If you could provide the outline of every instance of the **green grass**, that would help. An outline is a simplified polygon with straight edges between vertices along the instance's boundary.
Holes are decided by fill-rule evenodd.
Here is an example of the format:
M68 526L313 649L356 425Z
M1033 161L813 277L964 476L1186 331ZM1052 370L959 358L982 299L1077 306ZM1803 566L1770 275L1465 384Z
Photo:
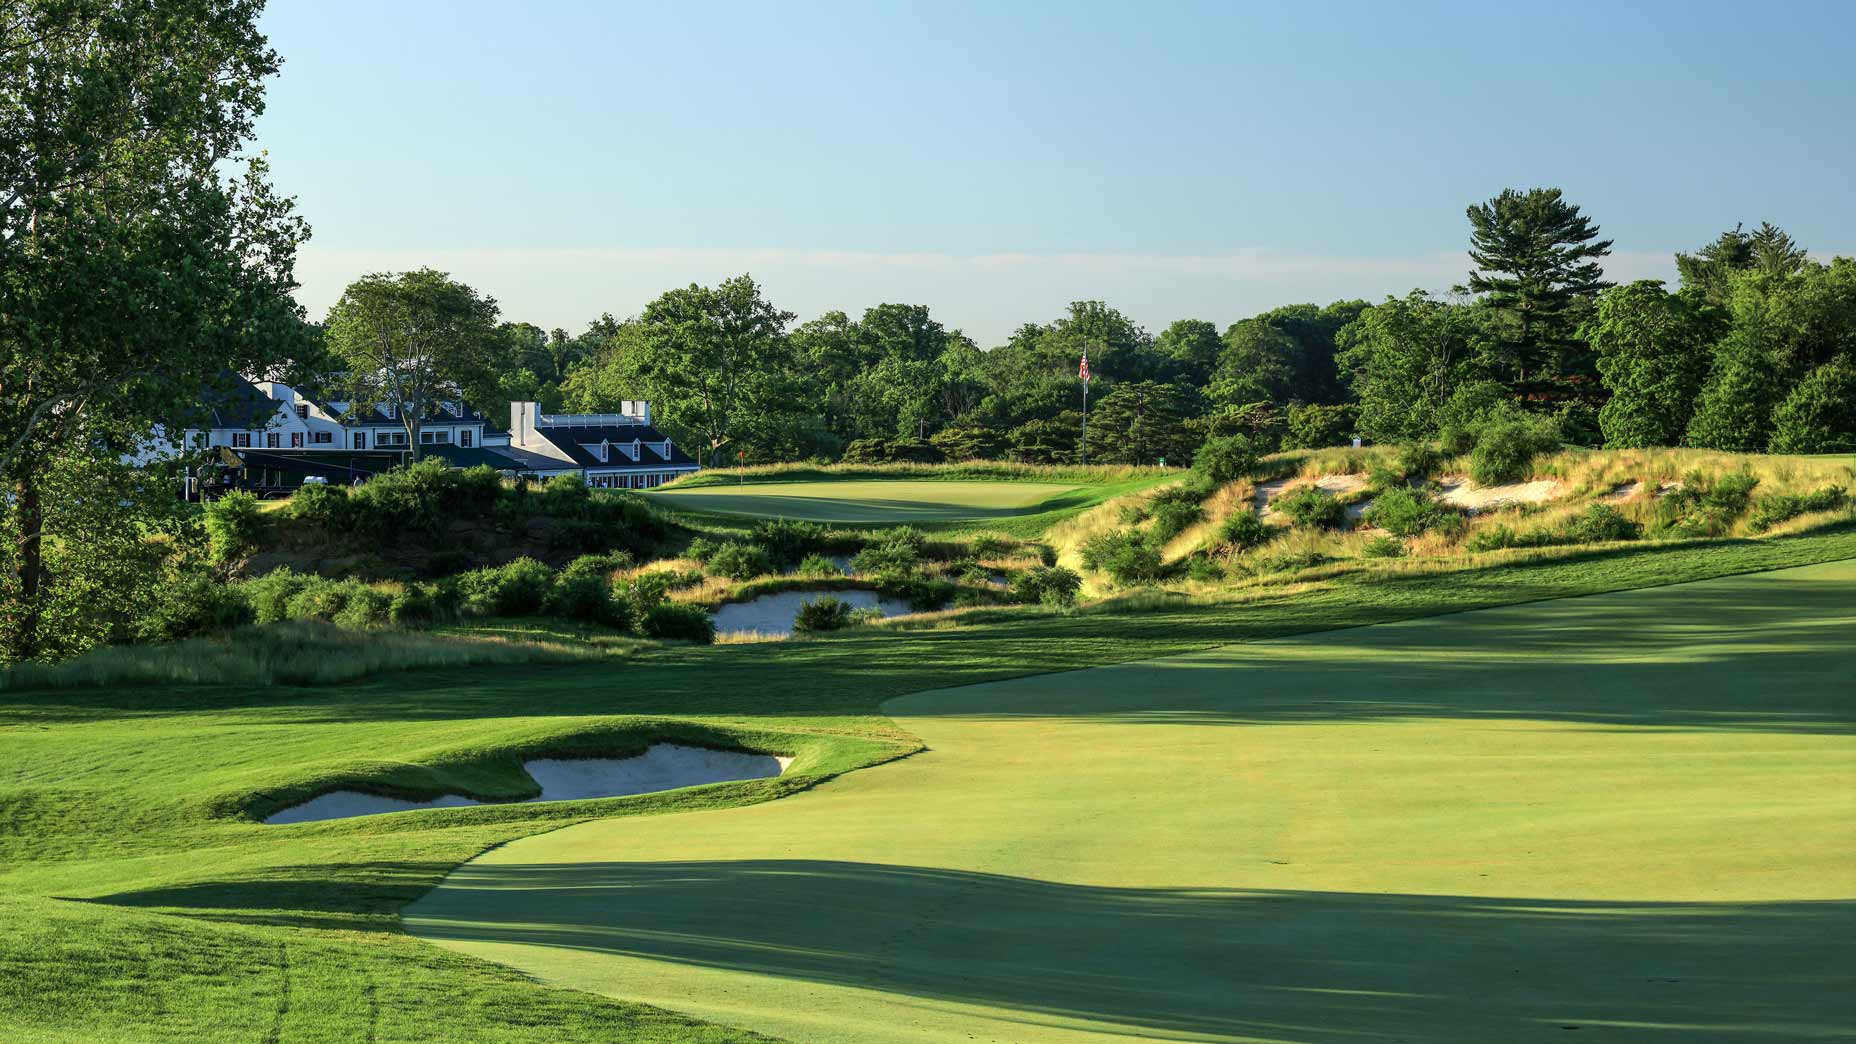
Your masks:
M1856 760L1847 687L1856 652L1823 637L1856 629L1856 562L1233 646L1185 656L903 696L883 708L929 751L768 807L590 823L509 844L465 866L406 913L412 933L560 984L656 1003L798 1041L853 1044L1000 1038L1024 1044L1187 1035L1196 1040L1385 1038L1470 1041L1556 1039L1566 1024L1690 1039L1835 1032L1849 1003L1835 981L1856 957Z
M748 469L747 481L726 481L733 473L710 473L644 494L653 504L694 521L737 526L755 518L781 518L859 526L913 525L937 532L996 532L1024 538L1040 536L1049 526L1116 497L1178 479L1183 472L1152 469L1046 469L1000 465L983 467L965 466L805 469Z
M539 986L523 975L414 942L399 932L399 911L456 866L494 846L571 823L727 808L792 795L829 780L819 795L917 771L915 759L869 774L839 775L916 750L937 724L917 715L906 729L881 713L881 701L928 690L1170 655L1345 626L1856 557L1856 532L1846 528L1797 537L1549 555L1470 572L1361 573L1250 591L1227 602L1131 601L1072 616L1030 608L994 610L925 630L876 629L805 642L716 647L645 647L622 659L575 665L511 665L397 672L325 687L185 686L0 692L0 1039L11 1041L740 1041L753 1037L587 993ZM493 805L283 827L263 827L260 816L328 788L359 787L415 798L455 789L482 798L524 797L532 784L518 767L532 753L623 754L659 738L795 754L789 776L637 798L557 804ZM1829 899L1759 922L1721 921L1747 939L1816 917ZM1645 718L1584 723L1649 736L1684 724ZM1486 716L1470 694L1441 705L1430 720ZM1415 981L1382 1002L1397 1009L1447 985ZM1796 759L1788 729L1763 729L1781 759ZM1475 904L1444 909L1440 925L1483 916ZM1127 895L1053 888L1049 895L1107 895L1125 913ZM1795 699L1770 711L1810 723ZM1795 645L1803 628L1786 625L1773 642ZM1608 906L1599 920L1647 926ZM1826 626L1808 632L1827 644L1843 631ZM1775 998L1795 1003L1799 992L1781 981ZM1320 1037L1304 1025L1277 1036ZM1035 996L1035 968L1018 983ZM1658 689L1679 709L1682 690ZM1500 710L1508 689L1485 693ZM1571 723L1545 721L1547 736ZM1534 897L1521 888L1494 897Z

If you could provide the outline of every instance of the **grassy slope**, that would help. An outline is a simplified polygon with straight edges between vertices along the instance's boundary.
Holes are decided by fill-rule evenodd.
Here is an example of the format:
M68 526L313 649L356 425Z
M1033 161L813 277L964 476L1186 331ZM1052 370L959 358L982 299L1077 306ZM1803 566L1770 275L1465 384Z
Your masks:
M1848 1001L1835 982L1856 956L1856 752L1847 684L1856 650L1824 636L1856 633L1856 561L1396 624L902 697L884 707L930 751L769 807L592 823L509 844L464 867L406 913L412 932L565 984L642 999L818 1044L895 1044L980 1038L1056 1044L1186 1033L1203 1040L1386 1038L1466 1041L1560 1039L1562 1024L1637 1027L1639 1038L1787 1039L1835 1032Z
M411 673L330 689L162 689L4 694L0 713L0 1039L245 1040L251 1026L275 1027L277 1040L672 1040L747 1039L650 1023L635 1008L571 992L538 991L503 970L422 950L395 933L397 910L464 860L500 842L590 817L762 800L914 747L915 740L879 714L880 700L920 690L1166 655L1231 642L1492 605L1856 557L1856 532L1844 530L1782 540L1607 551L1462 574L1344 576L1308 587L1260 592L1247 602L1061 617L1028 610L992 614L984 624L950 630L865 634L808 643L644 651L623 664ZM471 808L284 828L263 827L247 817L332 785L364 783L417 797L453 786L481 796L518 796L527 784L518 757L531 750L610 752L635 747L651 735L740 743L801 754L792 777L667 795L572 805ZM140 1002L99 1002L137 977ZM155 952L185 971L152 972L138 962ZM368 976L362 1005L347 986ZM270 964L237 955L276 951Z

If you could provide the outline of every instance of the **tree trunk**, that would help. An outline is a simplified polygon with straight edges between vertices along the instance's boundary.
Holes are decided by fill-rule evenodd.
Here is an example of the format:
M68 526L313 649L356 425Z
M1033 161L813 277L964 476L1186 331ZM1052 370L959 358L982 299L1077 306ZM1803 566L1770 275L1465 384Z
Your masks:
M23 662L36 656L45 595L42 546L43 508L35 477L25 471L16 482L15 576L19 586L19 612L12 632L6 636L9 656L13 662Z

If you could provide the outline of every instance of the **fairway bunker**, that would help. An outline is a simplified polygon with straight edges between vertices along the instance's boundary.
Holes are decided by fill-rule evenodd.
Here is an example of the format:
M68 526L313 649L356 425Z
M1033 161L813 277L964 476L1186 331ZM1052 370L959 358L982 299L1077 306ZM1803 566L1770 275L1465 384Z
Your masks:
M791 635L794 631L796 614L804 603L826 596L834 597L851 605L854 610L876 608L887 618L912 612L907 600L884 597L871 590L847 590L809 590L780 592L721 606L714 613L712 618L718 634L749 633L775 637Z
M628 796L716 783L777 777L792 763L790 757L715 750L671 744L654 744L643 755L612 759L537 759L524 762L523 767L541 788L541 794L522 802L579 800ZM270 815L263 822L274 825L311 822L420 809L464 807L492 803L452 794L425 801L411 801L350 790L329 792Z

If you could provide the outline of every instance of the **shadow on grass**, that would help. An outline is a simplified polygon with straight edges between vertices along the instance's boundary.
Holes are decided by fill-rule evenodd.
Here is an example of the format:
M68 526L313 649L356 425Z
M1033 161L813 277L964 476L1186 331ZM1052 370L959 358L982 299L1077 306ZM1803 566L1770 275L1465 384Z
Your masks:
M1242 643L1821 562L1856 555L1856 533L1840 532L1768 542L1730 541L1687 547L1618 547L1470 572L1372 574L1301 589L1264 590L1247 602L1057 616L1035 610L1008 610L971 626L943 630L855 632L829 640L653 650L612 665L491 668L398 674L324 689L173 688L23 692L0 705L0 719L37 723L236 708L266 709L268 724L449 720L599 714L823 719L872 715L891 696L1087 668ZM1327 635L1335 659L1330 688L1275 708L1228 697L1219 708L1193 710L1207 721L1374 719L1418 715L1545 717L1602 724L1821 731L1847 729L1851 710L1832 699L1851 667L1856 582L1739 577L1700 586L1668 587L1619 598L1583 599L1476 617L1453 616L1395 631L1407 654L1431 656L1420 682L1461 674L1487 680L1440 701L1414 700L1409 684L1398 691L1377 652L1346 634ZM1701 700L1671 689L1664 652L1740 679ZM1100 704L1091 713L1172 716L1171 694L1151 687L1119 706ZM1527 677L1548 654L1564 661L1559 684L1535 686ZM1635 649L1641 662L1623 668L1598 653ZM1630 683L1593 688L1577 671ZM1383 681L1386 692L1358 695Z
M1635 903L1454 896L1085 887L1007 876L901 866L786 860L702 863L598 863L567 865L468 865L406 914L414 935L446 943L525 944L562 952L527 955L524 967L573 982L598 954L749 973L798 982L869 988L913 999L990 1006L1015 1023L1071 1017L1127 1025L1158 1035L1195 1034L1213 1039L1502 1041L1553 1037L1572 1028L1612 1030L1603 1040L1817 1040L1847 1029L1853 1001L1841 985L1856 956L1856 902ZM804 992L783 999L802 1010Z
M104 905L161 910L209 920L248 924L329 929L388 929L396 912L435 886L456 864L445 860L385 860L381 861L268 867L259 876L230 880L213 880L121 893L86 901Z

